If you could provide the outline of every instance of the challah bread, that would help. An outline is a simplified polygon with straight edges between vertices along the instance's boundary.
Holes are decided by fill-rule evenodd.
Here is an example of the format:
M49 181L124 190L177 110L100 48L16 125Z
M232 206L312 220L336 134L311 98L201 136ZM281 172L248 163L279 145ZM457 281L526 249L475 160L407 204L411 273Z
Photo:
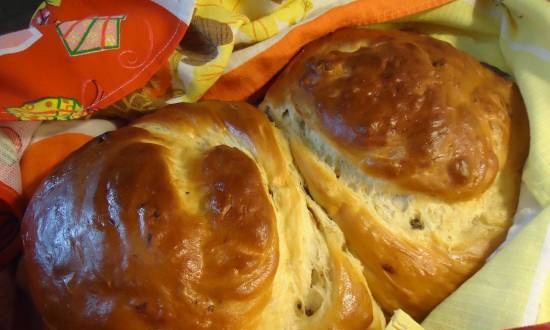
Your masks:
M144 117L128 127L100 136L69 157L38 189L25 214L22 231L30 292L46 324L53 329L381 329L385 323L383 313L372 299L359 262L346 250L342 232L303 191L298 173L293 164L287 142L260 111L244 103L205 102L194 104L171 106Z
M342 229L349 248L363 264L366 278L375 299L388 315L399 307L419 320L481 266L489 255L505 237L516 208L522 168L528 148L528 126L523 103L514 84L497 75L466 54L441 41L413 33L352 28L338 31L310 44L295 57L270 88L261 107L290 140L291 152L313 198Z

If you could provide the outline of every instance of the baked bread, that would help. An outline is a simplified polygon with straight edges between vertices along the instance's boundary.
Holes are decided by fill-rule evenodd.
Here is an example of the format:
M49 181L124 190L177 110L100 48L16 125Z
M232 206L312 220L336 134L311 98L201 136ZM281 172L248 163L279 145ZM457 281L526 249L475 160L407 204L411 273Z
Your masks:
M419 320L477 270L505 237L517 205L521 172L528 148L528 127L524 107L517 89L514 85L447 43L414 33L351 28L338 31L306 46L285 69L269 90L261 106L289 138L293 157L313 198L342 229L349 248L363 264L366 278L375 299L388 314L400 308Z
M244 103L207 102L172 106L142 118L130 126L98 137L65 160L59 168L42 183L27 209L22 226L26 268L31 295L46 324L53 329L381 329L385 321L381 311L372 299L359 263L346 249L341 231L304 192L285 140L260 111Z

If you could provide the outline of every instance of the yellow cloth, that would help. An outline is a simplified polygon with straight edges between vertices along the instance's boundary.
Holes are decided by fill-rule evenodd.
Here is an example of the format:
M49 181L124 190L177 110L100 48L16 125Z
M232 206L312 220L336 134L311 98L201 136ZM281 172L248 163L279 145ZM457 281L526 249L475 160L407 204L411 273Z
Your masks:
M439 330L470 329L497 330L528 325L550 322L550 208L547 208L507 246L491 259L485 266L441 304L424 321L421 327L405 313L400 311L394 315L386 330Z
M425 330L421 326L412 319L408 314L401 310L397 310L394 314L390 321L386 326L385 330Z

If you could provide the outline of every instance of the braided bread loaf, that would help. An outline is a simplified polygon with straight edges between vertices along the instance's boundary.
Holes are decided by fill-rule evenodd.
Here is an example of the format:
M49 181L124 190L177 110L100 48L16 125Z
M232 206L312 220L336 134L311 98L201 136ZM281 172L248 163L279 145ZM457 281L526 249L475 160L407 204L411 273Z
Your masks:
M518 91L513 83L496 74L466 54L441 41L417 34L397 31L381 31L356 28L341 30L308 45L287 67L270 89L261 106L289 138L293 157L313 197L342 229L350 249L363 264L366 278L376 300L388 315L399 307L420 320L481 266L489 255L505 238L517 205L522 167L528 151L529 135L525 110Z
M30 204L23 222L23 237L28 280L33 299L48 326L55 329L382 329L385 321L379 308L372 299L359 262L347 251L341 231L304 192L284 138L258 109L244 103L205 102L194 104L172 106L142 118L128 127L100 136L72 155L41 185Z

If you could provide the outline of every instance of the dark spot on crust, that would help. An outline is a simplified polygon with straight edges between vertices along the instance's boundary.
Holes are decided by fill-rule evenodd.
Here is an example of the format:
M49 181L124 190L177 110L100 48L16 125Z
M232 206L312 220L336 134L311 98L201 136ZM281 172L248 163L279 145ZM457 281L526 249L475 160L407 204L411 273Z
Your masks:
M420 217L412 217L409 222L412 229L421 230L425 229L424 228L424 225Z
M305 122L303 120L299 120L298 125L299 123L299 128L302 133L303 134L305 130Z
M160 212L157 210L153 211L153 214L152 214L154 218L159 218L160 216Z
M147 308L147 302L144 302L140 304L134 306L134 308L138 313L143 314L146 312Z
M380 76L382 79L387 80L392 80L395 76L395 70L393 66L386 66Z
M300 301L299 300L296 304L296 308L299 310L303 309L302 308L302 302Z
M314 313L314 311L312 309L308 308L306 308L304 314L305 312L305 315L309 317L313 315Z
M215 307L214 305L210 305L207 307L207 311L211 313L214 312L215 308Z
M334 172L337 179L339 179L341 175L341 171L340 166L337 165L334 169Z
M382 265L383 270L387 273L391 274L395 274L396 272L395 268L389 264L386 264L386 263Z
M439 58L441 59L437 59L433 61L432 62L432 66L436 67L440 67L446 64L446 60L443 58Z
M151 233L148 233L147 238L147 243L148 243L150 244L152 240L153 236Z

